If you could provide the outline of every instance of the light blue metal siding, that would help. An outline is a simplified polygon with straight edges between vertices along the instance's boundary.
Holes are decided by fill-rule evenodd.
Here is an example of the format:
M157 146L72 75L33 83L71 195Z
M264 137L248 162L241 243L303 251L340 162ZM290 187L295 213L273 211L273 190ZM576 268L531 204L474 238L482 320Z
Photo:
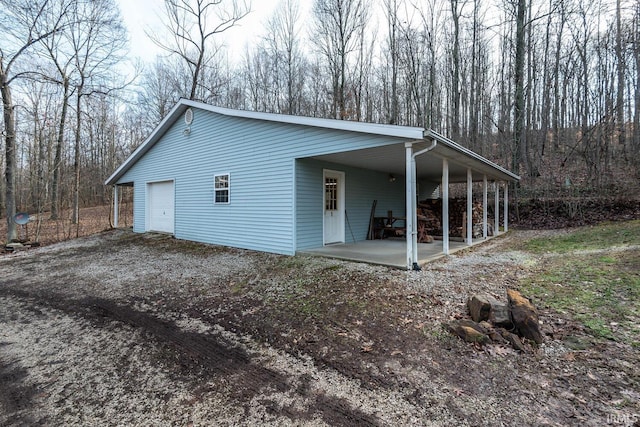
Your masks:
M327 169L345 172L345 199L346 207L345 242L350 242L366 240L373 200L377 200L376 216L386 216L388 210L392 210L395 216L404 216L405 210L404 177L397 177L394 182L390 182L388 174L309 159L301 159L296 162L296 250L302 250L320 247L323 245L323 170Z
M133 192L133 232L145 232L145 204L146 190L144 182L141 182L134 185Z
M387 211L391 210L394 216L405 216L406 205L405 196L404 176L398 176L394 182L389 182L389 174L360 169L346 169L347 176L346 181L347 214L349 219L346 236L347 241L351 240L351 235L348 231L348 226L350 224L357 241L366 240L368 232L371 209L373 200L377 200L375 216L387 216ZM396 225L405 225L399 223Z
M190 135L183 135L185 124L179 119L155 145L120 178L119 182L134 182L134 231L144 232L146 216L146 183L165 180L175 180L175 234L177 238L292 255L296 249L294 241L294 158L379 146L396 141L386 137L225 116L196 109ZM214 174L230 174L230 204L214 204ZM307 226L316 227L322 232L322 210L318 222L315 217ZM322 209L322 168L318 188ZM308 220L298 215L303 222Z
M298 250L319 247L323 245L323 166L328 164L309 159L301 159L296 161L296 249Z

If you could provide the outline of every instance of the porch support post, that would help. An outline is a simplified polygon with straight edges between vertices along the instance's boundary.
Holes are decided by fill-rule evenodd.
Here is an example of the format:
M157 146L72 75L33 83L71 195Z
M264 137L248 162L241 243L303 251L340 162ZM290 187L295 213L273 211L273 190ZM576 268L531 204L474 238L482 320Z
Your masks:
M114 228L118 228L118 220L119 222L118 213L118 186L114 184L113 199L113 226Z
M487 177L485 174L483 177L483 239L486 239L488 235L487 224L487 217L488 193L487 195L488 187Z
M419 271L420 267L418 263L417 229L417 177L416 154L414 153L411 160L411 169L412 173L411 180L411 185L412 209L410 214L411 222L411 228L410 230L412 246L412 261L411 265L413 270Z
M449 255L449 208L448 204L449 194L449 173L448 160L443 158L442 173L442 229L443 255Z
M494 222L494 236L497 236L499 231L499 218L500 214L499 205L499 183L496 181L494 181L495 199L495 204L494 211L495 215Z
M472 172L469 167L467 170L467 204L466 227L466 244L471 246L472 242L473 233L472 201L473 194L472 193L473 189L472 188L473 183L472 176Z
M413 266L413 260L414 256L413 251L412 233L413 227L413 218L412 214L413 210L413 202L415 198L413 184L412 186L413 172L412 161L413 147L413 143L405 143L405 166L406 170L405 175L406 184L405 182L406 204L405 222L406 230L405 234L406 240L407 269L411 270Z
M503 216L504 216L503 220L504 228L504 232L508 232L508 191L509 183L505 181L504 188L504 212Z

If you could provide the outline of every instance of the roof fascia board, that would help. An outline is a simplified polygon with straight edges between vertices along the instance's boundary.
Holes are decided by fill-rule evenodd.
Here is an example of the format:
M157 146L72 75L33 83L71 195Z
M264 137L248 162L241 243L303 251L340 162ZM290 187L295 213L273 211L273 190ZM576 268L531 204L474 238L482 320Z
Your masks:
M112 185L140 158L146 153L169 128L181 112L188 107L196 108L226 116L305 126L317 127L336 130L355 132L410 139L415 142L429 138L434 139L446 147L467 157L480 162L494 170L507 179L518 181L520 177L436 132L431 129L425 130L425 128L378 124L329 119L266 113L242 110L236 110L214 106L197 101L181 99L170 111L150 135L113 173L105 182L105 185Z
M105 185L114 185L120 177L145 153L150 149L160 136L165 133L172 124L181 108L184 103L180 100L169 112L155 129L151 133L144 142L137 147L134 151L112 174L105 182Z
M192 107L227 116L306 126L310 126L336 130L347 131L411 139L423 139L425 128L378 124L307 117L239 110L213 106L199 101L188 100L183 98L177 103L150 135L105 182L105 185L112 185L147 151L168 128L173 122L178 114L186 107Z
M466 148L446 137L428 128L425 133L425 138L432 138L449 148L475 160L479 161L496 170L507 178L513 181L519 181L521 177L494 163L474 152Z

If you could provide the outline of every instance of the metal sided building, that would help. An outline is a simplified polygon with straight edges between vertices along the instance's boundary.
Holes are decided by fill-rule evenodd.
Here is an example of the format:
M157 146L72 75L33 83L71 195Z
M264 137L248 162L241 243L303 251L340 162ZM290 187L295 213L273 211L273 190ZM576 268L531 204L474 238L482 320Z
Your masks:
M119 186L133 186L134 232L156 231L169 233L180 239L289 255L329 246L362 242L367 239L370 226L372 201L377 200L376 211L402 213L405 225L406 268L416 268L419 262L416 238L416 201L438 190L443 201L443 223L448 218L448 183L467 182L469 210L473 182L483 182L484 238L486 234L487 191L490 185L494 193L496 210L499 205L499 188L503 186L504 231L508 228L508 181L518 181L518 176L435 132L421 128L303 117L227 109L189 100L180 100L151 134L104 183L114 186L114 210L117 224L117 198ZM448 228L443 224L442 253L449 254ZM471 245L471 225L466 240Z

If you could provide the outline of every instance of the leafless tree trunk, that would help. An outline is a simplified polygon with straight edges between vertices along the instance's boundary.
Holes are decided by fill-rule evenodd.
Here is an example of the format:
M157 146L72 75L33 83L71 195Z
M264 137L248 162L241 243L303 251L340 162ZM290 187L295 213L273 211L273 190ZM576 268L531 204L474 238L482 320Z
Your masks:
M284 0L267 25L268 37L265 41L267 45L265 53L273 69L273 77L276 90L277 113L295 114L300 112L305 81L305 61L302 54L300 36L301 23L300 19L301 15L298 3L294 0Z
M10 80L7 74L11 64L5 66L2 55L0 58L0 87L3 103L3 110L5 141L5 172L6 192L5 197L7 229L7 242L17 238L17 229L13 217L16 213L15 177L16 165L15 140L16 142L15 127L15 107L13 103L11 91L9 84Z
M626 130L624 116L624 97L625 75L625 57L623 51L623 36L622 29L621 6L621 0L616 0L616 37L615 49L617 64L617 73L616 114L616 118L618 138L618 142L619 146L626 150Z
M185 63L189 71L190 86L188 95L189 99L203 99L208 96L207 91L212 92L204 79L218 47L209 43L217 35L232 27L251 11L246 1L230 0L165 0L165 29L170 40L166 42L160 34L149 35L157 45L169 53L178 57Z
M53 7L48 0L43 0L36 2L24 0L19 2L6 0L0 0L0 5L8 14L0 22L0 28L3 34L0 47L0 92L2 97L5 140L5 209L7 217L7 242L17 238L17 229L13 219L16 212L16 184L15 180L16 166L16 149L15 107L12 96L11 84L22 75L13 71L16 61L27 55L32 47L62 29L62 19L65 13L64 9L51 20L46 20Z
M559 22L557 23L556 32L556 45L554 53L553 84L554 92L554 102L552 123L553 131L553 144L556 151L560 148L560 130L563 114L561 110L562 103L561 102L563 92L560 85L561 65L562 43L566 18L566 15L563 3L561 3L558 15Z
M633 136L632 159L637 159L640 155L640 2L636 2L636 7L634 13L631 38L632 40L632 48L635 65L635 74L634 103L633 126ZM636 170L636 176L640 178L640 170Z
M344 119L350 117L347 108L347 69L350 56L359 46L358 36L362 27L366 25L370 5L364 0L316 0L313 9L315 19L314 42L322 54L327 60L332 81L332 94L333 118Z
M451 88L451 104L450 123L451 135L453 139L459 139L460 133L460 102L461 98L460 91L460 70L461 66L460 61L460 19L464 2L460 9L458 0L450 0L450 6L452 17L453 29L452 52L451 57L452 65Z
M517 4L515 13L516 25L515 48L514 79L514 120L512 168L516 173L520 173L520 163L523 158L522 154L522 150L524 146L524 138L526 137L525 128L525 69L526 41L525 24L527 5L525 0L517 0Z
M389 51L388 55L390 63L390 87L391 91L389 95L389 102L388 123L397 125L398 121L398 62L399 54L398 50L399 27L398 12L399 8L397 0L384 0L385 11L387 18L388 34L387 38Z
M74 174L72 224L79 224L80 200L80 179L82 140L81 130L83 98L96 94L109 94L114 88L109 81L111 68L117 63L122 60L124 43L121 36L123 31L121 18L113 0L85 0L76 2L73 12L73 20L69 33L69 44L74 53L75 71L75 82L76 118L74 130L74 155L73 168Z
M51 219L58 219L60 207L60 193L59 189L60 185L62 161L62 154L64 147L64 141L69 99L71 95L70 92L70 68L74 61L75 55L72 53L65 56L66 50L64 44L67 38L65 34L56 34L42 42L45 47L58 73L59 78L55 79L49 76L44 76L45 80L52 80L56 83L62 86L63 92L61 103L61 113L58 124L58 128L53 169L51 209Z
M61 113L58 125L58 130L55 148L55 153L53 169L52 191L51 210L51 219L58 219L60 212L60 189L59 191L61 176L62 158L62 154L64 143L65 128L68 109L69 96L69 78L65 76L62 83L63 89L63 95Z

